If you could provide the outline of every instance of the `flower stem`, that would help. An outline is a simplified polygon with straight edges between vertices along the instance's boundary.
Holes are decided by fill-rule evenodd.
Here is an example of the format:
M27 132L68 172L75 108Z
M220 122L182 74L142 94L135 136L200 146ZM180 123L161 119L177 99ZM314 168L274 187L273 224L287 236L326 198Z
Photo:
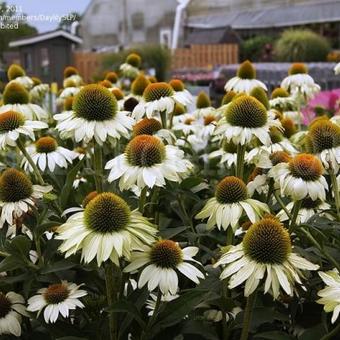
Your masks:
M162 112L161 110L160 115L162 126L163 129L167 129L167 114L166 110L163 111Z
M238 177L241 179L243 179L244 167L244 160L246 148L246 147L245 143L244 145L238 144L237 147L237 156L236 173L236 177Z
M146 186L142 189L139 199L139 211L142 215L144 213L144 209L146 200L147 191L147 187Z
M141 340L147 339L148 332L155 322L159 312L159 306L160 308L162 294L159 288L158 290L157 297L156 301L155 308L151 317L149 320L147 325L141 336Z
M277 201L281 207L285 212L289 218L290 219L292 219L292 215L290 213L287 209L284 203L280 197L274 189L274 195Z
M240 340L247 340L248 338L250 323L251 325L252 315L253 311L256 300L256 291L249 296L248 295L246 306L244 313L243 326L241 335Z
M117 286L117 282L115 282L114 278L116 278L115 271L121 270L115 265L115 264L110 261L104 265L105 272L106 290L106 291L108 306L112 307L117 300L118 291ZM109 314L109 318L110 338L112 340L117 340L118 338L118 329L117 325L116 314L112 310Z
M330 167L329 172L330 177L333 191L334 193L335 203L337 215L338 220L340 220L340 196L339 189L336 176L332 167Z
M29 163L32 168L37 180L40 185L44 185L45 183L40 172L38 168L34 162L31 157L28 153L25 147L20 139L17 140L17 145L20 150Z
M340 333L340 322L334 329L322 337L321 340L330 340L334 338L335 340L334 336L339 335Z
M102 167L103 169L102 160L102 150L100 145L94 140L93 139L94 149L94 158L93 156L94 161L94 165L95 179L96 189L97 193L99 193L103 192L102 173Z
M289 231L291 234L294 230L296 225L296 222L300 208L301 208L302 201L300 200L296 201L295 200L294 205L292 211L291 222L289 226Z
M222 323L223 339L226 340L229 338L229 334L230 332L228 326L227 320L226 301L227 300L229 296L228 291L228 279L224 279L222 282L222 318L223 316Z

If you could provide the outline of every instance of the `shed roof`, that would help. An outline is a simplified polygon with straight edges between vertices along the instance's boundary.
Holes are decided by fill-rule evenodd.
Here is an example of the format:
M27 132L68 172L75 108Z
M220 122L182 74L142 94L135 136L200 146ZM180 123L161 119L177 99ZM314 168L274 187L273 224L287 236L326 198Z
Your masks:
M240 41L234 31L232 31L229 26L228 28L222 27L224 28L196 28L191 32L189 33L187 38L184 44L211 44L232 43L237 43Z
M79 37L66 31L60 29L56 30L42 33L37 35L27 37L17 40L13 41L9 43L9 47L18 47L28 45L35 44L39 42L59 37L63 37L73 42L78 44L82 44L83 40Z
M253 10L231 11L221 11L217 14L189 17L186 26L196 28L213 28L230 26L233 29L246 29L280 27L286 27L314 23L333 22L340 21L340 0L334 0L312 1L314 0L303 3L285 5L273 6L269 8Z

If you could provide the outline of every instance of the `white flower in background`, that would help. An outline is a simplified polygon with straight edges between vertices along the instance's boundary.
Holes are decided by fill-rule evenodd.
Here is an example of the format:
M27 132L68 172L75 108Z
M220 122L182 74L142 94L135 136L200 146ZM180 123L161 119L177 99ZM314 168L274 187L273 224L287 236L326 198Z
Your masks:
M333 169L336 175L339 171L340 165L340 126L337 125L327 120L322 120L316 122L312 124L306 137L307 142L307 146L311 152L319 158L326 170Z
M235 145L242 144L240 145L248 144L255 138L259 139L263 145L267 145L271 144L270 132L270 128L273 127L281 128L281 124L272 111L267 111L264 105L254 97L246 95L242 95L232 101L228 106L225 112L225 116L220 119L215 130L215 135L223 135L227 141L232 141Z
M326 202L322 201L318 199L314 200L307 198L303 199L296 220L296 224L301 224L306 222L312 217L316 214L327 217L330 220L334 220L334 217L329 213L327 211L331 210L331 205ZM282 208L276 216L282 221L287 221L290 219ZM286 210L291 213L293 210L294 202L289 202L286 206Z
M297 106L296 105L295 99L291 96L289 94L287 90L283 88L279 87L275 89L274 89L271 95L271 99L269 100L269 104L271 108L276 109L282 111L288 111L293 109Z
M140 188L157 186L162 187L166 184L165 180L179 182L182 178L186 177L192 167L190 161L184 159L184 152L177 147L172 145L164 145L160 138L148 135L138 135L131 140L126 147L124 153L107 162L105 169L109 169L110 173L107 181L112 182L120 177L119 186L121 190L130 189L136 184Z
M324 311L327 313L333 312L331 322L334 323L338 319L340 311L340 293L339 295L340 287L340 278L339 273L337 269L333 269L332 271L322 272L318 273L324 283L325 283L326 287L318 292L318 296L321 297L316 302L320 304L324 305Z
M41 104L45 97L49 91L49 85L40 83L40 84L35 85L30 91L30 93L31 101L34 103Z
M157 231L152 224L137 211L131 211L127 203L120 197L112 193L102 193L95 196L86 206L84 211L78 212L73 215L62 225L57 230L58 235L56 238L63 241L59 248L60 251L64 253L66 258L81 250L81 258L86 264L96 258L98 266L109 259L119 266L119 258L124 257L129 259L131 250L135 249L139 249L145 244L151 244L154 240Z
M77 308L84 308L83 304L80 300L80 298L87 295L87 291L79 289L81 285L65 281L57 284L52 284L46 288L38 289L38 295L31 297L28 301L27 311L34 312L38 312L38 317L44 309L44 319L46 323L54 323L57 321L59 314L68 319L71 310L75 310Z
M1 174L0 181L0 206L1 210L0 225L1 229L6 221L10 225L15 224L16 220L28 212L30 208L35 206L37 200L42 198L44 194L49 192L52 190L52 186L47 186L33 185L26 174L13 168L9 168Z
M73 101L73 111L54 115L54 119L58 121L56 130L60 131L61 137L65 138L72 137L77 142L83 141L84 143L88 143L94 138L98 144L102 145L108 138L118 139L122 136L129 138L129 132L132 128L134 121L131 117L128 117L126 112L121 112L117 110L117 100L111 92L103 86L92 84L83 87Z
M262 214L269 213L268 205L254 199L249 198L246 185L241 179L233 176L228 176L219 182L216 188L214 197L209 199L202 210L196 215L196 219L204 219L208 218L207 225L207 229L213 229L216 225L218 229L223 228L225 231L230 225L234 232L239 225L239 221L242 216L246 215L252 223L261 218Z
M124 109L125 96L123 92L120 88L116 87L114 87L108 90L112 91L111 92L115 97L117 101L119 111L123 111Z
M267 171L261 168L257 167L255 167L255 168L251 174L250 174L247 185L247 190L250 196L254 195L255 191L260 194L267 194L269 189Z
M313 98L316 93L320 92L320 86L314 82L314 79L308 74L308 70L305 64L301 63L294 63L290 68L288 72L289 75L281 81L281 87L287 91L291 94L293 98L299 101L300 96L305 100L309 100L309 99Z
M280 188L281 194L283 196L288 196L295 200L300 200L306 197L309 197L313 200L319 199L325 202L326 196L326 190L328 190L328 185L323 175L324 169L319 159L311 154L298 154L287 163L280 163L273 167L269 172L269 176L274 178L276 187Z
M319 266L311 263L297 254L293 252L290 237L288 231L273 217L267 217L255 223L249 228L244 237L242 243L236 246L232 246L223 254L218 262L214 265L215 267L222 266L224 267L220 276L221 281L229 277L229 290L239 286L245 282L244 295L247 297L254 292L260 283L264 281L264 293L270 292L274 299L278 299L281 287L285 293L292 296L294 292L294 287L297 283L303 288L301 280L303 276L301 270L317 270Z
M176 142L176 137L170 130L166 129L162 129L162 127L161 123L158 119L154 118L149 118L145 117L133 126L132 132L132 136L133 138L139 135L153 135L160 138L161 139L169 144L174 144L175 140Z
M233 143L224 141L221 148L217 150L210 153L209 155L209 159L218 158L216 157L221 157L219 164L225 164L226 167L229 168L236 166L237 160L237 146ZM246 154L247 156L247 151Z
M169 115L173 113L175 106L174 92L171 86L163 81L159 83L152 83L147 86L143 93L143 100L138 103L133 110L132 115L137 121L145 116L145 115L149 118L162 114Z
M334 68L334 72L336 75L340 74L340 63L337 63Z
M203 91L201 91L198 95L196 99L196 109L192 112L193 116L197 119L203 118L205 116L217 116L216 109L212 106L211 101L208 95Z
M283 113L283 117L286 118L291 119L295 124L299 124L303 119L303 115L302 112L294 111L284 111Z
M80 91L81 88L77 87L67 87L63 89L59 96L59 98L65 100L67 98L76 96Z
M72 164L73 160L79 156L76 152L67 149L58 145L57 141L53 137L46 136L38 139L33 146L28 147L27 150L33 161L38 167L41 171L45 171L48 168L52 173L56 166L63 168L68 168L68 163ZM30 165L28 161L24 158L23 164L25 171L33 172L33 169Z
M146 309L149 309L148 316L152 316L156 307L157 295L152 293L150 295L150 299L147 300L146 305ZM173 295L173 294L168 293L166 294L162 294L161 297L161 302L169 302L174 300L178 298L180 296L177 294Z
M260 87L267 91L266 85L262 82L256 79L256 71L252 63L247 60L240 65L236 76L228 80L224 87L227 92L232 91L239 93L245 93L249 94L255 87Z
M25 302L24 298L20 295L16 293L12 292L8 292L7 294L0 292L0 335L11 334L17 337L21 337L21 326L22 316L26 316L29 317L29 315L26 311Z
M15 111L7 111L0 114L0 149L4 149L8 146L15 147L20 136L28 136L31 140L35 140L34 130L35 131L43 129L48 128L47 124L43 122L26 120L24 116L20 113Z
M123 76L129 78L133 79L137 77L140 73L139 68L141 64L141 58L138 54L134 53L130 53L127 57L124 63L120 65L120 71L122 72Z
M144 91L148 86L151 82L148 79L144 74L139 74L136 78L131 84L131 91L127 98L134 98L138 100L138 102L142 100L143 95Z
M107 80L111 82L114 86L119 87L119 79L117 73L112 71L108 71L110 72L107 72L105 76L105 80Z
M63 74L64 76L63 87L65 87L65 88L70 86L70 84L73 84L74 87L78 87L83 84L83 81L81 76L80 76L78 71L77 68L76 68L72 66L67 66L64 70Z
M8 80L9 78L9 83L14 82L16 82L22 85L25 89L29 90L33 87L34 83L34 82L31 77L26 76L25 70L19 65L17 64L11 64L7 72Z
M196 123L196 119L192 113L186 113L181 115L173 117L173 125L172 130L182 132L185 136L196 132L199 127Z
M38 105L29 102L29 92L20 84L16 82L11 82L6 85L3 95L3 106L0 106L0 113L10 111L14 111L23 114L26 119L31 120L42 120L46 121L48 118L48 113L42 108Z
M177 79L172 79L169 83L169 84L173 89L175 91L174 96L175 100L181 103L186 106L191 105L194 101L194 99L191 93L186 89L185 88L184 84L181 80Z
M197 254L199 249L196 247L188 247L181 249L177 243L171 240L158 240L150 247L145 247L140 251L132 253L131 262L128 266L124 268L124 272L132 272L142 267L146 266L141 272L138 282L138 287L141 288L147 283L149 292L154 290L158 287L163 294L170 294L175 295L178 290L178 279L177 270L196 284L199 284L199 279L204 279L203 273L194 266L188 262L200 263L192 258Z

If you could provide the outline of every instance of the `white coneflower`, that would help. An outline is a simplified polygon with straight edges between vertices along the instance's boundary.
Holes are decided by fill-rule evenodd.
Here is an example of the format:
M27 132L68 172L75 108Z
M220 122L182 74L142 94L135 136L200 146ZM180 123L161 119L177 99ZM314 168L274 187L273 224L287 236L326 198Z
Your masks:
M271 127L281 128L281 124L272 111L268 111L262 103L252 96L242 95L233 100L228 106L225 112L225 116L220 119L217 125L215 132L216 135L223 135L228 141L232 141L236 144L242 144L240 145L249 144L255 137L260 140L262 144L267 145L271 144L270 134L269 133Z
M117 106L117 101L113 94L106 88L96 84L91 84L83 87L74 99L72 107L73 111L55 115L54 118L58 121L57 128L60 132L62 137L73 137L77 143L81 141L87 143L94 138L100 146L110 137L114 139L118 139L122 136L129 137L129 132L132 128L134 121L132 118L127 116L126 112L118 111Z
M271 99L269 100L269 104L273 109L277 109L281 111L287 111L291 110L296 107L295 99L289 95L288 91L280 87L274 89L271 95Z
M1 210L0 225L1 229L6 221L10 225L14 224L16 220L28 212L30 208L35 206L38 199L42 198L44 194L52 190L52 186L47 186L33 185L27 175L13 168L9 168L2 173L0 179L0 206Z
M322 272L318 273L324 283L325 283L326 287L318 292L318 294L321 298L316 301L318 303L324 305L324 309L326 313L334 312L331 319L332 324L338 319L340 312L340 293L339 295L340 287L340 278L339 273L337 269L333 269L332 271Z
M337 125L328 120L322 120L314 123L310 128L309 132L306 137L307 141L307 145L310 152L316 155L321 161L326 170L331 169L336 173L338 173L340 166L340 126Z
M247 60L240 65L236 76L228 80L224 87L227 92L232 91L239 93L245 93L249 94L252 90L252 89L256 87L260 87L267 91L266 85L262 82L256 79L256 71L252 63Z
M138 283L138 287L142 288L147 282L149 291L153 291L158 287L163 294L176 294L178 290L178 276L176 271L178 271L197 284L199 283L199 279L204 279L203 273L194 266L188 262L198 262L192 258L196 255L199 249L196 247L187 247L183 249L175 242L171 240L158 240L150 247L146 247L141 251L132 253L131 262L124 270L124 272L132 272L142 267L146 266L141 272Z
M22 316L30 316L26 311L26 307L24 306L25 302L24 298L20 295L16 293L12 292L8 292L7 294L0 292L0 335L8 334L12 334L17 337L21 337L21 326Z
M247 215L250 221L254 222L259 219L264 214L269 212L268 205L254 199L249 198L246 185L241 179L233 176L228 176L218 183L215 192L215 197L209 199L202 210L196 216L197 219L203 219L208 218L207 225L207 229L213 229L216 225L218 229L223 228L225 231L230 225L235 231L239 224L239 220L243 215Z
M314 95L320 91L320 86L315 83L313 78L308 74L308 70L305 64L301 63L294 63L290 68L288 72L289 74L281 83L281 87L288 91L293 97L296 96L300 97L301 96L306 100L311 99Z
M157 300L157 295L152 293L150 295L150 299L147 300L146 305L146 309L149 309L148 316L152 316L154 312L156 306ZM161 302L169 302L174 300L178 298L180 296L177 294L174 295L170 293L166 294L162 294L161 298Z
M167 129L163 129L161 123L158 119L154 118L147 118L145 117L133 126L132 133L132 137L135 137L139 135L153 135L158 137L165 141L169 144L173 144L176 140L176 136L169 130Z
M141 64L141 58L138 54L134 53L130 53L127 57L124 63L120 65L120 70L125 77L133 79L137 77L140 73L139 68Z
M3 95L3 106L0 106L0 113L10 111L14 111L23 114L26 119L31 120L48 120L48 113L42 108L38 105L29 102L29 94L27 90L20 84L16 82L11 82L6 85Z
M175 105L174 92L171 86L163 81L159 83L152 83L148 85L145 89L143 93L143 100L138 103L135 107L132 113L132 116L139 120L145 115L149 118L153 116L166 115L172 114L174 110Z
M264 281L264 293L270 292L276 300L280 293L280 287L287 294L292 296L296 283L303 287L300 277L303 277L301 270L316 270L320 267L308 261L292 251L292 247L290 237L288 231L274 217L267 217L257 222L250 227L243 238L243 242L236 246L232 246L222 255L220 259L214 266L225 266L221 274L220 279L230 278L228 288L232 289L240 285L245 282L244 294L246 297L252 294L256 290L260 283Z
M214 107L212 107L211 101L209 97L206 92L202 91L198 94L198 95L196 99L196 109L192 112L193 116L197 119L202 118L207 115L217 115L216 110Z
M62 283L52 284L46 288L38 289L38 295L31 297L28 301L27 311L34 312L38 312L38 317L44 309L44 319L46 323L55 323L57 320L60 313L64 318L68 318L70 310L74 310L77 308L84 308L83 303L78 299L87 295L87 291L79 289L82 285L78 285L65 281L60 282Z
M43 101L46 95L49 91L49 85L47 84L37 83L30 91L30 96L32 103L37 103L35 104L40 105Z
M61 92L59 96L60 99L64 100L70 97L74 97L75 96L79 93L81 88L80 87L70 86L65 88L61 91ZM71 85L73 85L72 83Z
M33 79L27 76L25 71L20 65L16 64L11 64L7 72L8 80L9 78L10 83L15 81L16 82L21 84L25 89L29 90L33 87L34 83Z
M67 66L64 70L63 75L64 73L64 78L63 85L64 87L68 87L68 84L72 82L73 83L75 87L77 87L83 84L83 80L78 71L75 67L71 66Z
M247 185L247 189L250 196L254 195L255 191L260 194L267 194L269 189L267 172L263 169L258 167L255 167L251 174L250 174Z
M187 105L191 105L193 103L194 99L191 93L186 89L185 88L184 84L181 80L177 79L172 79L169 83L169 84L173 89L175 91L174 96L175 100L187 106Z
M110 182L120 178L119 185L121 190L130 189L136 184L140 188L157 186L162 187L166 184L165 180L178 182L187 175L192 166L190 162L184 158L184 152L177 147L172 145L164 145L160 138L148 135L138 135L131 140L126 147L124 153L111 160L106 164L105 169L110 169L108 180Z
M52 173L56 166L56 165L61 168L68 168L68 163L72 164L73 160L79 156L76 152L72 151L58 145L57 141L51 137L47 136L39 138L36 142L34 146L28 147L27 150L33 161L38 167L41 171L45 171L48 168ZM25 158L23 161L24 170L28 171L33 172L33 169L29 163Z
M221 157L219 163L222 164L227 164L225 165L229 168L236 166L237 160L237 146L232 142L228 142L224 141L221 148L217 150L210 153L209 156L210 159L218 157Z
M26 120L23 114L15 111L7 111L0 114L0 149L4 149L8 146L15 147L20 136L27 136L34 141L35 139L34 131L47 128L49 126L43 122Z
M280 189L282 195L290 196L294 200L300 200L306 197L310 197L313 200L319 199L325 202L326 194L325 190L328 190L328 185L323 175L324 169L319 159L311 154L298 154L287 163L280 163L273 167L269 172L269 176L273 177L276 184Z
M68 257L81 249L81 258L86 263L90 263L96 256L99 267L103 262L109 259L119 266L119 258L123 256L129 259L131 250L135 249L139 249L146 243L151 245L157 232L153 225L137 211L131 211L127 203L120 197L112 193L102 193L97 195L88 203L83 211L74 214L62 225L57 230L58 235L56 238L64 241L58 249Z
M119 79L117 73L112 71L108 71L110 72L107 72L105 76L105 80L107 80L111 82L114 86L119 86Z
M340 74L340 63L337 63L334 68L334 72L336 75Z
M186 135L192 134L196 132L198 128L198 126L196 123L196 119L192 113L186 113L181 115L173 117L173 125L172 129L175 131L182 132L183 135L188 136Z
M322 201L318 199L313 201L311 198L304 198L301 203L301 206L298 212L296 220L296 224L301 224L306 222L316 214L327 217L330 220L334 220L334 217L329 213L327 211L331 210L331 205L326 202ZM287 214L286 211L282 209L276 216L282 221L287 221L290 219ZM294 206L294 202L289 202L286 206L286 210L291 213L292 213Z
M132 82L131 87L131 92L129 96L126 97L128 98L132 97L140 101L141 101L143 96L144 91L151 82L148 79L144 74L141 74L136 77L136 79Z

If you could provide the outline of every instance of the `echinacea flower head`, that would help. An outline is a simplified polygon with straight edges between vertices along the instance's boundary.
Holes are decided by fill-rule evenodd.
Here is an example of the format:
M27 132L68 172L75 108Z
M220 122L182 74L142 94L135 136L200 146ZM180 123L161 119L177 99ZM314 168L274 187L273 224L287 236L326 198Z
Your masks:
M134 53L130 53L127 57L124 63L120 65L120 69L123 75L128 78L133 79L137 77L139 73L139 67L141 66L141 62L142 62L141 58L138 54Z
M48 113L38 105L29 102L29 92L25 88L25 87L18 82L12 81L6 85L3 95L3 103L4 105L0 107L0 113L8 111L14 111L22 113L26 119L31 120L46 120L48 117Z
M65 98L63 106L64 106L64 111L71 111L73 106L74 97L72 96L68 96L70 97Z
M314 123L311 127L306 137L307 139L307 147L311 153L315 154L321 161L326 170L332 168L336 174L339 170L340 162L340 126L337 125L328 120L322 120Z
M63 74L65 79L70 77L74 75L78 75L79 73L76 67L72 66L68 66L64 68Z
M281 87L288 91L291 95L296 96L301 96L307 99L311 99L316 93L320 91L320 86L315 83L313 78L308 74L308 69L306 65L302 63L293 63L289 69L287 78L286 76L281 83Z
M297 127L293 119L286 117L280 120L281 124L284 130L284 132L283 132L285 137L288 138L292 137L297 131Z
M324 201L326 197L326 190L328 190L328 185L323 175L324 169L319 159L313 155L309 154L298 154L287 163L280 163L273 167L269 172L269 176L273 177L276 184L281 189L281 195L285 195L290 197L294 200L300 200L306 197L310 197L313 200L319 199Z
M262 87L255 87L251 90L250 95L251 96L255 98L264 105L264 106L268 111L270 107L268 97L265 91Z
M138 287L141 288L148 282L148 290L153 292L158 286L163 295L170 293L175 296L178 290L178 279L177 270L185 276L197 284L199 283L199 279L204 279L203 273L194 266L187 262L197 262L193 258L198 252L198 247L187 247L183 249L175 242L171 240L158 240L150 247L144 247L143 251L133 252L131 259L131 263L124 269L124 272L132 272L144 266L146 266L141 272L138 283Z
M125 149L124 153L111 160L106 164L105 168L111 170L107 181L112 182L120 177L119 185L121 190L130 189L136 184L141 190L146 186L150 188L157 186L161 187L165 185L165 179L177 182L181 181L188 173L192 166L191 162L183 158L185 153L177 147L172 145L164 145L161 139L155 136L145 135L136 135L128 144Z
M24 88L28 90L32 88L34 86L34 82L33 79L27 76L25 71L20 65L16 64L12 64L8 69L7 74L8 80L9 78L9 83L13 83L14 81L17 83L21 84Z
M44 309L44 319L46 323L55 323L57 320L60 313L65 318L69 317L70 310L74 310L77 308L84 308L83 303L78 299L88 294L85 290L79 289L81 285L78 285L65 281L60 282L62 283L52 284L45 288L38 290L38 294L32 297L28 301L28 305L27 310L31 312L38 312L38 317Z
M340 287L340 277L339 273L337 269L333 269L332 271L322 272L318 273L324 283L326 287L319 291L317 296L321 297L316 302L320 304L324 305L324 311L327 313L333 312L331 320L332 323L335 323L339 316L340 312L340 297L339 293Z
M224 115L218 124L215 133L217 135L223 135L228 141L232 140L236 144L242 144L242 145L250 143L254 138L258 138L262 144L267 145L271 144L271 141L269 131L271 127L275 127L282 128L279 120L275 119L274 113L272 111L268 111L262 103L252 96L246 95L242 95L232 100L232 101L225 109Z
M144 91L150 83L150 82L144 74L141 74L136 77L136 79L132 82L131 87L131 93L136 96L140 97L143 95Z
M130 65L135 67L138 68L141 66L141 60L142 62L140 55L139 55L135 53L131 53L127 56L126 61L126 63L130 64Z
M10 225L14 224L16 220L29 211L30 208L35 206L36 200L42 198L44 194L52 190L52 186L47 186L33 185L28 176L24 173L13 168L8 168L0 175L0 206L1 210L0 225L1 229L6 221Z
M22 316L28 316L28 313L26 311L26 307L24 306L25 302L24 298L20 295L16 293L12 292L8 292L7 295L0 291L0 335L8 334L12 334L17 337L21 337L21 326Z
M235 231L239 224L240 218L245 215L253 222L257 221L260 217L266 213L269 213L269 208L265 203L249 198L246 184L242 180L237 177L231 176L227 176L217 184L214 197L208 200L203 209L196 215L196 219L203 219L208 218L207 225L207 229L213 229L216 225L218 229L222 228L225 230L230 226Z
M139 249L146 244L151 244L154 240L157 231L152 224L137 211L132 211L124 199L112 193L106 192L95 195L85 206L83 211L78 212L73 215L62 225L57 230L58 235L57 238L63 241L59 249L67 257L81 250L81 257L86 264L96 258L98 266L109 259L119 266L119 258L124 257L129 259L131 250Z
M253 65L250 61L247 60L241 64L238 69L236 76L228 80L224 87L226 91L233 91L237 93L245 93L249 94L251 90L255 87L261 87L267 91L266 85L262 82L256 79L256 71Z
M158 83L152 83L148 85L145 89L143 93L143 101L136 106L133 111L133 115L137 120L141 118L146 114L147 117L150 118L155 114L159 114L162 112L169 114L173 112L175 103L174 97L174 92L171 86L163 81Z
M104 87L109 89L113 87L113 85L109 80L105 79L97 83L100 85Z
M184 83L179 79L172 79L169 83L169 85L173 88L174 92L174 96L175 100L183 104L184 105L188 105L192 103L193 101L193 97L191 93L186 89Z
M288 232L276 218L269 216L254 223L247 231L241 244L229 248L221 257L215 266L225 266L219 279L223 280L229 277L229 288L232 289L240 285L245 282L244 294L246 297L253 293L265 277L264 288L264 293L270 292L274 299L278 299L281 287L285 293L292 296L296 284L302 285L301 279L302 275L301 270L317 270L319 266L315 265L293 252L290 237Z
M296 224L300 224L306 222L316 214L327 217L329 220L333 220L335 218L327 212L331 209L331 205L326 202L319 200L321 199L313 200L307 196L306 198L302 199L300 208L296 220ZM279 221L286 221L290 219L286 212L282 208L276 216L281 220ZM294 202L289 202L286 206L286 210L291 213L294 206Z
M116 84L118 81L118 76L116 72L110 71L112 72L107 72L105 76L105 79L109 81L113 84Z
M95 84L90 84L82 88L79 93L75 96L72 107L73 111L55 115L54 118L58 121L57 128L63 137L74 137L77 142L83 141L87 143L94 138L101 146L109 137L114 139L118 139L122 136L127 137L133 124L133 119L127 116L125 112L118 111L118 105L115 96L105 87Z
M72 87L78 87L83 84L83 80L78 71L77 68L76 68L72 66L67 66L64 70L63 74L64 74L63 88Z
M63 168L67 168L69 163L71 164L74 159L78 157L78 153L67 149L58 145L57 141L54 137L46 136L40 138L36 141L34 146L27 147L27 151L30 155L33 161L38 167L41 171L45 171L48 168L52 173L56 166ZM27 171L33 171L33 169L29 163L25 158L23 161L24 169Z
M132 136L134 137L138 135L153 135L163 128L160 122L160 121L154 118L144 118L134 125L132 132Z
M47 123L36 121L32 121L26 120L23 114L19 112L13 111L6 111L0 114L0 149L5 149L7 145L12 147L16 146L16 142L20 136L28 136L32 140L36 139L33 131L43 129L48 127Z

